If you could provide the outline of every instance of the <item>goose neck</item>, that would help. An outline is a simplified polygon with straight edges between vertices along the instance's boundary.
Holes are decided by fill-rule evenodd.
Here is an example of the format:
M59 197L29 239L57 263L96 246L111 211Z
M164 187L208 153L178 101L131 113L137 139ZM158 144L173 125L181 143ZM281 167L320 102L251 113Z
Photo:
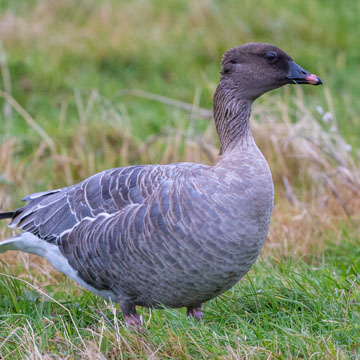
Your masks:
M253 142L249 121L250 117L252 101L242 96L242 94L223 87L220 82L214 96L214 115L216 128L220 141L221 146L220 150L220 154L224 154L234 149L234 147L239 147L246 146Z

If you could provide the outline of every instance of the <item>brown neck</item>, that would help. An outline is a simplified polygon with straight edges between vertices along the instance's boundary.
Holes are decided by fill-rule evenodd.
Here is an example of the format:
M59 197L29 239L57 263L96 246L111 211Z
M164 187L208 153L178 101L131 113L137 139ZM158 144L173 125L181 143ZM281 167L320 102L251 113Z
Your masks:
M233 148L243 139L245 139L251 136L249 121L251 109L252 101L242 97L241 92L237 92L232 89L226 88L221 82L216 90L214 97L214 115L216 128L220 141L221 146L220 150L220 154L224 154L227 150L231 150Z

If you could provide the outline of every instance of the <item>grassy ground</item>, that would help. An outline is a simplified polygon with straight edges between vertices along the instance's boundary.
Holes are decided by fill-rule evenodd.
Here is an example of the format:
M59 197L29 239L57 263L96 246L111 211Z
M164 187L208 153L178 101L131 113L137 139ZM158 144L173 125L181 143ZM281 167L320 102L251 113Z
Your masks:
M126 328L116 307L78 288L37 257L12 253L2 255L3 266L0 278L0 358L28 358L32 359L65 358L172 358L357 359L360 355L359 229L360 215L360 106L359 29L360 2L292 0L280 6L278 1L214 1L108 1L2 0L0 4L0 148L0 210L10 210L19 204L24 194L71 184L105 168L141 163L165 163L179 161L213 162L217 160L218 144L214 127L208 112L199 108L211 108L212 98L219 76L219 62L224 51L243 42L260 41L275 43L289 52L300 65L322 77L324 87L286 87L265 96L256 103L253 112L252 127L257 143L267 158L274 177L276 196L271 228L262 257L250 273L232 290L206 305L204 321L196 323L186 318L183 310L141 311L145 322L145 334L135 333ZM136 89L166 96L155 102ZM12 233L1 224L0 240ZM176 106L169 102L173 98L191 104Z
M154 310L150 316L148 311L141 311L145 324L143 334L137 334L124 327L122 318L112 304L108 304L84 291L76 291L70 282L63 278L48 281L44 289L53 299L43 296L26 284L3 276L0 283L1 299L0 337L6 345L2 345L2 356L12 358L40 358L46 354L52 358L141 358L162 359L215 358L238 359L250 358L273 359L342 359L355 358L359 353L360 287L357 278L360 267L358 247L353 248L354 243L349 243L348 248L336 249L317 259L310 265L299 259L280 260L275 258L259 261L251 272L234 289L211 301L205 307L205 318L200 323L187 319L183 310ZM26 279L32 282L31 275L27 274ZM8 275L10 269L3 269ZM354 256L348 257L349 250Z

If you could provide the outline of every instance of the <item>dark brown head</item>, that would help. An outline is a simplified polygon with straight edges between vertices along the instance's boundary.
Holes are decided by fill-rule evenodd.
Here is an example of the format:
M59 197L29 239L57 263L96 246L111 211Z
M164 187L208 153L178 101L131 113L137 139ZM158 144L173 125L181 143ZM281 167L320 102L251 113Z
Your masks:
M253 100L270 90L278 88L286 84L308 84L317 85L322 84L321 79L305 70L295 63L292 58L283 51L274 45L262 43L248 43L231 49L224 54L222 62L221 78L221 82L228 89L232 88L244 99Z
M222 62L221 79L214 95L214 114L215 122L221 145L221 154L233 146L243 137L250 134L249 120L251 105L254 100L266 92L280 87L286 84L307 84L318 85L323 83L319 77L308 72L295 63L292 58L283 51L274 45L261 43L248 43L229 50L224 54Z

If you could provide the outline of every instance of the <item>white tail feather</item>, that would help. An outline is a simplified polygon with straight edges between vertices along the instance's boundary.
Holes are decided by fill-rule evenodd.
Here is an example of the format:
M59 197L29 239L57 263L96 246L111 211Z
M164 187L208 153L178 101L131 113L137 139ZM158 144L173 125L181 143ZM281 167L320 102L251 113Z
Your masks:
M21 240L17 237L13 237L15 238L10 238L4 241L0 242L0 253L3 253L9 250L20 250L19 247L19 243Z
M114 301L116 301L116 296L112 291L104 290L99 290L84 282L78 275L78 271L71 267L66 257L61 252L57 245L49 243L29 232L25 232L1 242L0 243L0 253L3 253L9 250L17 250L41 256L48 260L54 268L70 277L83 287L107 299L111 298Z

